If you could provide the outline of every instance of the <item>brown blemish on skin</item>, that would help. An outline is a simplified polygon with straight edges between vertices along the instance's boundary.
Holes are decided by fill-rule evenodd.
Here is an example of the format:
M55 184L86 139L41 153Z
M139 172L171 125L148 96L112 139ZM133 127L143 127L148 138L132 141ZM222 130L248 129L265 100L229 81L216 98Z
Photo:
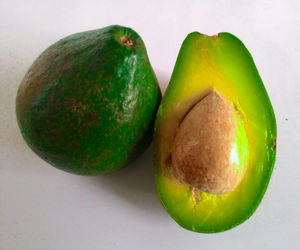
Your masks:
M95 114L89 113L88 116L92 121L96 121L98 118L99 117Z
M79 115L83 115L85 110L86 110L86 105L84 105L79 101L74 98L70 97L66 97L64 101L64 105L73 112L79 114Z
M50 138L53 139L55 139L57 135L58 134L54 131L52 131L51 135L50 133Z
M177 129L173 143L171 147L172 167L177 178L193 187L205 192L216 194L225 194L235 189L239 183L245 171L241 172L231 166L230 160L230 156L235 138L236 125L236 120L232 105L227 99L212 91L193 107L187 114Z
M55 69L55 74L59 74L63 69L62 67L59 67Z
M134 42L132 40L125 36L121 36L120 38L120 42L124 45L128 47L130 47L134 45Z

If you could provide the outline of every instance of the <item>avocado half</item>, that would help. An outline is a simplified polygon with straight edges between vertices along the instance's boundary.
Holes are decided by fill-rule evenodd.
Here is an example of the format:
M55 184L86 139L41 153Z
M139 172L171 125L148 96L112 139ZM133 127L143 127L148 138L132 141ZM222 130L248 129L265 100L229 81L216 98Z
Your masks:
M44 51L35 61L25 76L19 88L16 100L16 112L18 123L24 139L33 151L43 159L55 167L71 173L86 175L93 175L113 172L125 166L145 150L151 142L153 137L154 118L161 99L161 95L157 80L148 58L145 46L140 36L132 29L125 27L114 25L103 28L74 34L60 40Z
M228 33L220 33L216 36L209 36L194 32L186 37L180 50L171 79L158 111L155 124L154 137L154 155L155 177L158 194L162 203L168 212L177 223L188 230L205 233L213 233L227 230L238 225L250 217L258 206L267 188L275 162L276 146L276 122L272 106L265 88L250 54L241 41L233 35ZM234 190L224 194L215 194L202 191L183 181L174 174L174 165L171 161L175 158L171 151L178 130L192 108L211 92L217 93L226 99L232 106L235 114L239 117L239 126L241 133L237 130L238 137L236 143L243 155L243 159L246 167L242 180Z

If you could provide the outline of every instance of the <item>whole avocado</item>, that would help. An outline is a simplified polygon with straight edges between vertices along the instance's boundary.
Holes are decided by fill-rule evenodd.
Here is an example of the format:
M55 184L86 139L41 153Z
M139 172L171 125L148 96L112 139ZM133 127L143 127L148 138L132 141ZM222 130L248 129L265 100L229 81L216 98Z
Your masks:
M140 154L148 147L152 140L154 118L161 98L161 93L154 73L149 61L144 43L138 34L130 28L115 25L95 30L74 34L60 40L44 51L33 64L25 76L19 88L16 100L16 113L19 126L24 139L33 151L43 159L55 167L71 173L86 175L95 175L103 173L109 173L119 169L126 165Z

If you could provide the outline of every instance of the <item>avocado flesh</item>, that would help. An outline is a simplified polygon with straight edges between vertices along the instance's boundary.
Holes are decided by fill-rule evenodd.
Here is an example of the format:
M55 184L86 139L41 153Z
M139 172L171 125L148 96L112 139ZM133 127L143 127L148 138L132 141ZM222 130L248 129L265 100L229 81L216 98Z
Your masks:
M171 79L158 111L155 124L154 143L154 161L157 190L162 203L171 216L183 227L196 232L211 233L224 231L234 227L241 223L251 216L259 204L267 188L275 160L276 146L276 122L272 106L252 58L248 51L239 39L228 33L221 33L216 36L208 36L195 32L188 35L181 47ZM210 194L191 187L171 175L169 165L172 160L168 156L176 130L186 113L213 88L227 98L234 106L242 120L248 140L249 157L245 174L239 186L231 192L223 195Z
M154 119L161 97L157 81L149 61L144 43L138 34L130 28L115 25L100 29L74 34L58 41L43 52L33 64L25 76L19 88L16 103L16 112L19 126L25 140L32 150L49 163L58 168L72 173L86 175L93 175L112 172L126 165L145 150L149 145L152 139Z

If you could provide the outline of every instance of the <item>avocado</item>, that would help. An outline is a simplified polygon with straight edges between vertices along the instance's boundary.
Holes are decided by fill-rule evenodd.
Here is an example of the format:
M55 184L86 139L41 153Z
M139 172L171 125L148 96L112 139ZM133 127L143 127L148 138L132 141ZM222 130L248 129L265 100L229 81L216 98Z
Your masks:
M220 33L216 36L209 36L194 32L188 35L182 44L171 79L161 103L156 117L154 133L154 159L155 177L158 194L163 205L174 220L183 227L196 232L213 233L224 231L239 225L251 216L261 201L269 183L275 160L276 148L276 122L272 106L268 96L250 53L239 39L230 33Z
M145 150L152 141L153 135L154 118L160 101L161 95L157 80L149 61L144 43L139 35L130 28L115 25L100 29L74 34L60 40L44 51L35 61L25 76L19 88L16 100L16 112L18 124L24 139L32 150L43 159L55 167L68 172L83 175L94 175L116 171L129 163Z

